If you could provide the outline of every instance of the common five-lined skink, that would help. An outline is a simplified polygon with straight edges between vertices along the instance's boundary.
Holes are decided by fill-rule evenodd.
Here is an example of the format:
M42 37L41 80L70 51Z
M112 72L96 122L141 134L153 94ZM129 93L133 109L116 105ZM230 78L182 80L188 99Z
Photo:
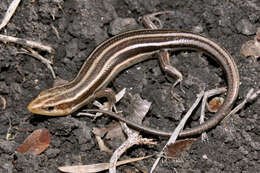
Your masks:
M228 86L227 96L223 105L216 115L201 125L182 131L179 136L185 137L199 134L217 125L225 116L229 111L238 94L239 86L239 74L235 63L229 53L213 41L202 36L187 32L181 32L173 30L159 30L145 29L143 30L139 30L127 32L113 37L99 45L89 56L83 65L80 71L74 80L66 84L49 89L40 93L28 106L28 108L32 113L53 116L61 116L70 114L90 102L97 97L95 93L100 93L119 72L134 64L155 57L149 55L167 50L193 49L205 52L207 54L220 64L226 74ZM165 136L169 136L172 134L158 130L154 130L148 129L139 124L132 123L131 126L141 130L157 135ZM162 68L167 70L167 66ZM104 96L109 93L107 91ZM118 119L123 119L119 117Z

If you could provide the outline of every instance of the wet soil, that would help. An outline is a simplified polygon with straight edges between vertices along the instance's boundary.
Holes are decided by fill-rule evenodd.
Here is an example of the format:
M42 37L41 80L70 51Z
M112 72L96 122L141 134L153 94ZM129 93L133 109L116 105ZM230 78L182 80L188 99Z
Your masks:
M162 16L163 27L172 29L190 31L201 34L216 41L220 45L229 51L237 64L239 70L241 83L238 99L234 105L240 104L251 88L259 89L260 83L260 69L259 60L255 61L240 54L240 48L243 43L254 38L256 28L260 26L260 1L256 0L209 0L106 0L102 1L88 0L39 0L37 1L22 1L8 25L0 31L1 34L37 41L52 46L55 50L54 55L38 50L40 54L49 59L53 59L53 66L57 76L68 81L75 77L81 66L93 49L103 41L123 31L144 28L140 22L139 17L153 12L169 10L175 14ZM6 99L6 108L0 110L0 173L10 172L30 173L34 172L49 173L59 172L57 167L67 165L76 165L109 162L110 155L100 150L92 131L93 127L105 127L115 120L105 116L98 118L69 116L61 117L49 117L34 115L27 110L28 103L42 91L52 87L54 80L49 70L39 61L27 55L19 54L24 47L11 43L0 43L0 95ZM171 53L172 64L183 73L182 91L180 85L175 88L174 92L182 101L178 102L170 95L171 85L176 79L170 77L161 70L157 59L142 62L123 71L108 85L117 92L124 88L131 94L140 94L142 98L152 102L152 106L143 123L148 126L168 131L172 131L193 103L202 86L205 86L207 90L226 86L225 75L217 63L195 51L180 51ZM191 147L175 159L163 159L155 172L176 172L180 173L193 172L247 172L254 173L260 171L260 100L259 98L248 104L239 112L207 133L209 138L208 142L203 142L200 137L196 136L196 141L192 143ZM40 128L48 128L52 136L49 148L40 155L28 154L23 155L15 152L17 148L31 132ZM167 139L143 134L143 136L154 139L159 143L154 146L137 146L128 150L124 157L138 157L160 152ZM149 171L155 159L151 158L137 163L118 167L117 172L138 172L137 168ZM198 108L186 126L187 129L199 123L200 108ZM0 16L3 17L12 0L0 1ZM127 109L130 100L125 98L117 104L119 110ZM111 149L116 149L120 142L106 141ZM207 112L207 118L215 115ZM4 103L0 103L1 108Z

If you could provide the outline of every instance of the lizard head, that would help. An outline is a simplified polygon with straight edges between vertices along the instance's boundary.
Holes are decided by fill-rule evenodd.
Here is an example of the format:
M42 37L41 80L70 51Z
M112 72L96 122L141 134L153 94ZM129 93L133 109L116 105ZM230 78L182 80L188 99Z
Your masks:
M73 111L73 107L72 103L74 102L69 102L65 100L64 94L60 93L58 88L52 88L50 89L49 89L40 93L35 99L31 101L27 107L28 110L33 113L36 114L51 116L64 116L72 113Z

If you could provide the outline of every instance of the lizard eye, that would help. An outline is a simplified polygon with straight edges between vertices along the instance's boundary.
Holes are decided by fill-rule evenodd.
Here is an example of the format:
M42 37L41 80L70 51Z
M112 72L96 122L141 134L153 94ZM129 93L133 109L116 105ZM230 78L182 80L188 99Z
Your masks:
M46 108L48 109L47 110L50 112L54 110L54 106L50 106Z

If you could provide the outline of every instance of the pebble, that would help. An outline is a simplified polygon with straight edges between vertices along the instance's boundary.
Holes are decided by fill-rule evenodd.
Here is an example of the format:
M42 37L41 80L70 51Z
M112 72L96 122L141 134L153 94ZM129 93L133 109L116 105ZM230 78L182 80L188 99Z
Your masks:
M247 19L243 19L239 22L238 22L236 27L238 31L245 35L249 36L250 35L254 35L256 31L256 26L250 23L251 22Z
M134 18L118 18L120 17L117 18L110 23L109 33L113 35L116 35L125 31L130 30L137 29L139 27L137 23Z

